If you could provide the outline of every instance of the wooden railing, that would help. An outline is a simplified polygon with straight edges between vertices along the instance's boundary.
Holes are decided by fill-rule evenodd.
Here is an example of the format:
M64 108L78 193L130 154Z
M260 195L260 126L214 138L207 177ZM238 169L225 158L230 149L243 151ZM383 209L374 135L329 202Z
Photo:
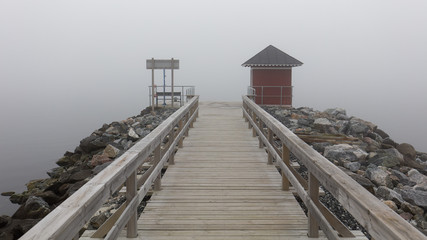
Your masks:
M407 222L332 163L303 141L277 120L266 112L246 96L243 96L243 116L248 122L248 127L253 129L253 136L259 136L260 147L266 147L268 154L268 163L277 165L282 171L282 189L287 190L291 184L308 209L308 237L319 237L319 226L329 239L338 239L342 237L354 237L350 231L319 201L319 186L321 185L331 193L341 204L367 231L375 239L409 239L416 240L427 239L424 235ZM290 152L299 159L308 170L308 182L297 173L290 165ZM278 145L275 140L280 141Z
M150 189L159 190L161 183L161 170L167 161L172 165L176 147L182 147L183 136L188 136L188 131L198 115L198 96L195 96L186 104L178 110L144 138L139 141L132 147L72 195L24 235L21 239L25 240L30 239L36 240L45 239L75 239L79 237L79 232L88 221L110 196L126 186L126 202L107 223L103 225L97 235L106 239L116 239L121 231L127 225L127 237L132 238L137 237L137 207ZM153 165L141 177L137 177L138 168L149 159L153 160Z

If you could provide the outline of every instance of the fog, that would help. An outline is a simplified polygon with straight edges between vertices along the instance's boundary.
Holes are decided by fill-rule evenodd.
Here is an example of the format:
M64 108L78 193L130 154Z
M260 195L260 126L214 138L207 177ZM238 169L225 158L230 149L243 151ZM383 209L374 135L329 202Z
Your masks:
M148 104L148 86L151 80L151 72L145 69L145 60L151 58L175 58L180 60L180 69L174 72L176 85L195 85L201 100L239 101L249 83L249 69L240 65L266 47L271 44L303 62L302 66L293 69L294 107L307 106L320 110L333 107L345 108L347 113L376 123L397 142L410 142L418 151L426 151L427 91L427 1L337 1L120 1L95 0L87 1L12 1L0 0L0 160L1 168L0 191L22 188L25 181L42 176L66 150L73 150L78 141L106 122L123 119L136 114ZM156 81L159 86L162 80L161 71L156 71Z

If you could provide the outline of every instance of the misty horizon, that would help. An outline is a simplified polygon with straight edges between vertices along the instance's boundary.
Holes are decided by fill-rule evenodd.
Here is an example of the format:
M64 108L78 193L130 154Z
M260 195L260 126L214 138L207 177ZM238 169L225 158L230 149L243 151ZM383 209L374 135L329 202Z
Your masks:
M180 69L175 71L175 85L194 85L201 101L240 101L249 84L250 70L240 65L270 44L305 63L300 67L293 69L293 107L312 107L317 110L338 107L346 109L349 116L355 116L372 122L389 134L398 143L409 142L419 151L427 152L427 129L424 125L427 121L427 66L427 31L425 27L427 2L423 1L402 2L395 0L385 2L359 1L220 1L211 2L189 1L136 2L92 1L61 2L51 1L0 1L0 108L1 112L0 141L2 170L13 174L16 179L26 179L15 183L10 176L1 178L1 182L9 182L9 188L23 188L23 182L43 175L65 151L73 151L81 139L104 124L136 115L148 105L148 87L151 83L151 72L145 68L146 59L180 59ZM156 70L156 84L161 85L162 73ZM15 190L7 188L2 184L0 191ZM171 78L167 72L167 82Z

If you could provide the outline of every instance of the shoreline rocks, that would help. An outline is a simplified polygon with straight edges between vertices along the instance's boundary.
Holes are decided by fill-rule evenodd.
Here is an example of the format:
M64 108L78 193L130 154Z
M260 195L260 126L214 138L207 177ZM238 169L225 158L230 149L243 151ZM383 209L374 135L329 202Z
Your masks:
M138 115L131 117L119 122L113 122L109 124L105 124L100 128L96 130L89 136L82 139L76 148L74 152L67 152L55 163L59 166L46 172L49 178L33 180L26 184L27 190L21 193L9 192L2 193L3 196L8 196L11 202L21 205L12 217L4 216L0 216L0 239L17 239L82 186L132 146L140 139L146 136L172 114L177 108L157 108L155 117L150 114L151 108L147 108ZM116 203L123 201L123 196L114 196L116 197L112 200L115 204L109 203L112 207L107 210L101 215L96 215L92 221L95 225L87 227L93 228L101 224L115 207L120 207Z
M372 123L359 118L347 116L344 109L336 108L328 109L323 112L304 107L300 108L290 108L284 109L277 106L267 106L263 108L296 134L304 134L304 140L308 136L312 135L316 137L312 142L306 141L310 145L327 159L339 167L357 182L382 201L400 216L427 235L427 153L417 152L412 145L405 143L397 143L385 132ZM355 138L359 140L349 143L341 139ZM345 215L339 208L333 207L338 215ZM326 141L332 136L336 136L336 142ZM325 136L324 141L317 141L321 135ZM303 177L308 173L302 173Z

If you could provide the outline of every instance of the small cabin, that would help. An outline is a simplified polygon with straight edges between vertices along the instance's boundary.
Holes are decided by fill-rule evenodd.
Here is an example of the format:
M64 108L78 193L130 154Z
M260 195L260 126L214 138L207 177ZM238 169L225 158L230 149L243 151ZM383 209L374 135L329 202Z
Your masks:
M252 95L256 103L260 105L269 105L292 106L292 67L301 66L303 63L275 47L270 45L241 65L245 67L250 67L250 86L248 90L248 95Z

